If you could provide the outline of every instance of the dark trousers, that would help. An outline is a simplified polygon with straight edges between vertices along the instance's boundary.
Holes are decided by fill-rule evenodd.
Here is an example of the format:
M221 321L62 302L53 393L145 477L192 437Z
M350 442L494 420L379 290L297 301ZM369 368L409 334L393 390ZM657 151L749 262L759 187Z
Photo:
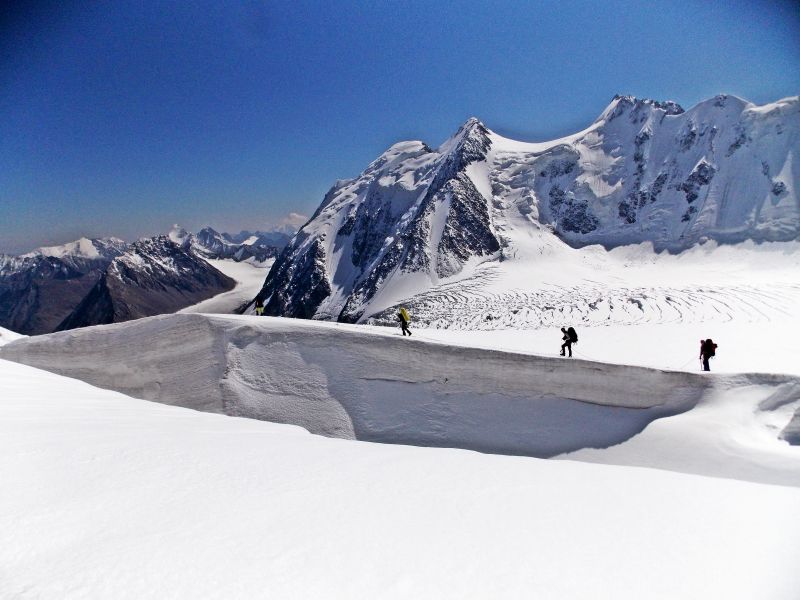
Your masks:
M570 341L566 341L562 344L561 349L561 356L565 355L565 348L569 352L568 356L572 358L572 352L571 348L572 342Z
M401 321L401 327L403 335L404 336L409 335L407 336L411 336L411 333L408 327L408 323L406 321L402 320Z
M706 355L703 355L702 358L703 371L710 371L709 359L710 357Z

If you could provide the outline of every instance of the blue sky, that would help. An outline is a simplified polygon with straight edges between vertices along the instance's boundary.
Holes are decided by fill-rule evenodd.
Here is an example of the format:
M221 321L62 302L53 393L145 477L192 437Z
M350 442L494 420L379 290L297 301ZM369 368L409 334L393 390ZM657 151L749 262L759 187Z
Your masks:
M105 3L32 1L5 4L0 16L0 252L16 252L80 237L114 235L128 239L166 231L174 221L195 230L208 223L222 229L259 228L293 210L310 215L335 180L354 176L389 145L403 139L421 139L436 147L473 114L497 132L524 140L543 140L576 131L591 122L617 93L677 101L685 107L724 91L761 103L800 93L800 13L793 2L560 1L556 2L242 2L117 0Z

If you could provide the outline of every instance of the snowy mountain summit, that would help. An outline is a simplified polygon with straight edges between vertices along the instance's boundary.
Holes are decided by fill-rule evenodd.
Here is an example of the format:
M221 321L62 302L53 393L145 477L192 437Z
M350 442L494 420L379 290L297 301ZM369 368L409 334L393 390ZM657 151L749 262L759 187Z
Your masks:
M708 239L723 243L797 240L800 235L800 208L797 196L800 148L800 96L758 106L733 96L719 95L686 111L677 104L618 95L586 130L551 142L527 143L503 138L472 117L436 151L420 141L400 142L390 147L357 178L337 182L325 197L320 207L276 261L262 289L267 314L355 322L386 309L398 301L450 280L466 277L476 266L488 261L532 259L556 239L574 248L595 244L610 248L650 241L655 249L680 252Z

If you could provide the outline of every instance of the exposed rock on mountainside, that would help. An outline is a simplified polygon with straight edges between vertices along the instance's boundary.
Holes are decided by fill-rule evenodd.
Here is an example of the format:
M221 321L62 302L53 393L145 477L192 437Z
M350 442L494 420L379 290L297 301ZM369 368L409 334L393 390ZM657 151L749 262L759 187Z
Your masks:
M206 227L195 234L190 233L176 224L168 235L171 240L184 248L190 248L198 254L206 258L217 259L229 259L239 262L253 258L256 262L262 262L275 257L291 241L291 236L284 231L243 231L238 234L221 233L210 227Z
M208 226L195 235L176 225L167 236L141 240L131 245L117 238L82 239L58 246L43 247L19 256L0 255L0 325L24 334L42 334L65 328L124 320L180 309L230 289L233 285L229 279L200 259L226 259L238 262L250 260L262 263L277 256L290 240L296 223L306 218L301 215L292 213L268 231L243 231L237 234L219 233ZM107 271L116 257L121 257L112 271Z
M39 334L53 331L91 289L113 258L121 253L126 243L113 239L83 239L61 246L41 248L18 257L0 255L0 324L14 331L25 334Z
M57 328L62 330L91 325L119 322L164 313L172 312L233 288L236 283L200 258L175 243L165 235L134 242L125 252L114 259L86 296Z
M281 232L255 232L243 231L235 235L220 233L209 227L205 227L195 237L194 248L201 254L210 258L232 259L238 262L252 258L259 262L276 257L279 253L290 241L291 236Z
M797 240L800 235L800 206L797 195L800 153L800 98L794 97L759 107L735 97L720 95L685 111L677 104L618 95L588 129L553 142L525 143L502 138L472 118L455 135L435 151L422 142L402 142L392 146L355 179L337 182L325 197L319 209L277 259L260 293L268 314L357 322L448 281L466 277L483 261L532 259L530 248L554 235L574 248L597 243L608 248L649 241L656 248L679 252L708 239L724 243Z
M20 333L33 335L82 326L126 320L176 310L231 289L235 283L206 262L189 247L174 243L166 236L140 240L130 245L115 239L89 240L85 238L61 246L42 248L18 257L0 255L0 325Z
M269 276L261 295L268 299L266 311L270 314L341 319L347 321L357 321L384 282L395 274L429 273L435 277L446 277L459 272L464 261L471 257L492 257L500 250L500 244L492 229L486 200L465 171L469 165L484 159L491 144L488 130L475 119L471 119L436 153L420 141L396 144L377 160L358 179L339 183L328 194L312 220L298 235L279 258Z

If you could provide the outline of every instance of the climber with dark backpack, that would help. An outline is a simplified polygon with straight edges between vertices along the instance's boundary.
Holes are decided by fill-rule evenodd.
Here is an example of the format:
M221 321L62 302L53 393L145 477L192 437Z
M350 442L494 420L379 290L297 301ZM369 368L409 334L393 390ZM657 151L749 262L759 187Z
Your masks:
M710 338L705 340L701 340L700 357L702 361L702 371L710 371L709 359L715 356L715 351L718 346Z
M566 329L562 327L561 331L563 335L562 339L564 343L561 346L561 350L560 355L565 357L565 349L569 352L568 356L572 358L572 352L571 345L578 342L578 337L576 332L574 328L571 326Z

